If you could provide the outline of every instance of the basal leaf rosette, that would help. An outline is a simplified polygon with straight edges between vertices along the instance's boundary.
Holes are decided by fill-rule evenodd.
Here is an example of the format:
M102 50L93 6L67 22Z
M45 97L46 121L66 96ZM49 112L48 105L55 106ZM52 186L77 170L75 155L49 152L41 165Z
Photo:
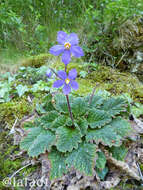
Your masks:
M51 110L47 108L47 113L41 114L29 127L28 131L28 135L23 138L21 144L21 149L27 150L28 154L32 157L36 157L43 153L48 152L48 158L50 162L50 178L53 179L61 177L69 171L73 167L77 170L85 175L89 176L94 174L94 170L95 166L98 173L103 179L109 169L106 166L106 161L104 153L100 151L100 147L97 145L101 144L106 147L120 147L123 141L129 134L131 127L129 123L126 118L121 117L121 112L126 110L126 104L124 100L120 98L105 98L95 95L92 101L93 105L89 104L90 96L87 102L87 97L73 97L72 95L68 96L71 103L71 107L74 117L74 127L72 124L71 119L69 115L65 96L62 94L56 94L52 99L54 100L52 104L48 105L51 100L47 99L48 103L47 106L50 106ZM97 157L97 163L95 161Z

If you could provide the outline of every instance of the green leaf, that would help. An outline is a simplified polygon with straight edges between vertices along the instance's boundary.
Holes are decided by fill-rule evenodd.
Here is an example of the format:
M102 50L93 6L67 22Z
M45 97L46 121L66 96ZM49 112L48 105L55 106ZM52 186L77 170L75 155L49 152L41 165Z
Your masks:
M128 149L123 145L119 146L121 147L111 147L113 148L109 151L113 154L112 155L115 159L123 161L126 155L127 155Z
M139 103L135 103L135 104L136 105L131 107L132 112L135 117L139 117L139 116L143 115L143 104Z
M86 135L88 127L88 123L86 119L84 118L80 118L80 119L75 122L77 122L77 126L78 126L82 135L82 136Z
M80 73L80 77L85 78L86 77L88 73L85 71L80 71L79 75Z
M92 108L97 108L103 103L104 99L103 100L102 96L94 95L91 102L89 106ZM85 98L85 101L89 103L90 97L91 96L89 96Z
M64 152L69 151L70 153L73 149L74 148L78 148L78 143L82 142L81 141L81 135L79 130L75 128L65 127L60 127L56 130L57 138L57 142L56 144L57 148L60 152Z
M68 113L68 109L66 97L63 95L59 94L54 97L56 103L55 104L55 108L60 112L64 113Z
M49 113L45 115L40 118L38 118L39 122L40 122L40 126L41 126L46 129L49 129L53 131L56 131L58 127L61 127L66 125L69 118L67 116L58 114L56 111L53 111L49 112Z
M41 106L45 111L46 112L50 111L55 110L55 109L52 102L52 96L53 95L49 94L47 95L42 99L42 103Z
M96 149L96 146L93 144L85 143L83 143L79 145L78 149L74 150L71 153L70 152L66 161L69 167L73 166L73 167L81 172L85 173L86 175L91 176L93 174L93 170L95 165Z
M16 89L19 96L20 97L26 92L28 91L28 87L26 85L24 86L20 84L20 85L17 86Z
M103 126L108 123L111 122L111 118L112 119L106 112L102 110L93 109L89 111L87 120L91 128L95 128Z
M87 106L88 106L84 100L83 98L79 97L77 98L75 98L73 103L71 105L72 112L76 118L76 116L81 116L85 114L87 110Z
M111 126L107 125L106 126L99 129L94 129L94 130L92 129L88 130L87 137L86 135L86 139L89 143L89 141L94 140L97 144L101 142L104 145L108 145L110 147L114 145L115 146L119 146L121 143L121 136L118 135Z
M96 171L101 180L104 180L105 177L108 172L108 167L106 167L103 169L96 168Z
M59 152L60 151L54 150L52 151L48 154L48 157L51 163L50 175L50 179L54 179L57 178L62 177L62 175L67 173L66 163L65 162L66 158L64 154Z
M39 119L41 123L41 127L42 126L46 129L51 129L54 122L59 116L58 112L54 111L50 111L52 112L47 112L49 113L45 115L40 118Z
M46 150L49 151L50 151L51 147L55 142L56 137L55 136L51 131L45 130L43 128L39 127L36 127L32 128L28 134L22 141L20 145L21 149L27 150L29 155L30 156L34 157L40 155L40 154L45 152Z
M113 119L111 123L108 125L111 125L116 133L122 137L124 137L128 135L131 131L132 130L131 126L129 122L125 120L120 117L116 117L118 118Z
M120 113L121 112L126 110L125 107L125 99L119 98L110 98L106 100L105 99L103 106L102 105L101 109L107 112L110 116L114 116Z
M102 152L97 152L98 155L98 159L96 161L96 167L99 169L104 169L104 168L106 164L106 159L105 154L101 151Z
M50 129L54 131L57 130L58 126L59 127L65 126L67 121L68 117L67 117L63 115L62 115L58 117L57 117L52 124L50 128Z
M47 82L40 80L38 81L37 82L37 83L33 85L32 89L31 87L32 92L43 91L48 91L51 89L47 86Z

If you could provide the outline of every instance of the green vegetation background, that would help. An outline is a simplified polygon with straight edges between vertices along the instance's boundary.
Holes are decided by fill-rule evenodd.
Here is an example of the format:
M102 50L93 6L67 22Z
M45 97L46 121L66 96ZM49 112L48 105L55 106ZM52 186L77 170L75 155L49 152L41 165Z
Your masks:
M110 44L112 40L118 36L118 31L121 25L127 20L131 18L136 15L143 15L143 5L142 0L95 0L82 0L78 1L72 0L25 0L0 0L0 51L1 63L7 63L9 59L16 63L17 58L23 55L33 55L47 52L50 47L54 44L56 40L55 36L56 36L57 31L62 30L69 32L74 32L78 33L80 38L81 44L85 51L87 60L91 59L96 55L96 51L98 56L102 56L103 52L106 54L111 45Z
M38 67L45 64L45 60L49 59L49 55L45 54L54 43L55 45L57 31L62 30L69 32L76 32L79 36L81 45L85 53L84 61L93 62L100 61L105 56L111 57L111 66L118 59L112 48L112 42L118 42L120 28L128 19L133 20L135 16L142 17L143 13L143 5L142 0L79 0L0 0L0 74L2 70L1 65L6 64L10 68L12 64L19 63L18 60L22 60L25 56L40 55L35 58L31 57L23 64L25 67L27 62L29 67L38 63ZM129 93L134 100L142 103L143 99L143 87L136 78L132 77L129 73L125 74L121 74L117 71L102 66L97 70L95 67L95 71L90 73L87 77L81 77L77 79L80 84L80 88L77 94L84 94L90 92L95 83L99 83L98 89L105 89L116 95L124 93ZM36 96L32 106L27 103L27 96L19 97L12 101L1 104L0 109L0 123L2 124L2 128L5 128L5 123L8 123L10 129L13 124L17 116L21 119L26 115L31 113L35 107L37 101L41 96L41 92L36 94ZM3 171L0 176L0 180L12 173L16 170L21 167L21 160L11 161L9 155L17 150L17 147L11 144L12 140L10 137L0 154L0 170ZM88 71L88 66L84 65L76 64L78 68L78 72L83 71ZM8 131L3 131L0 136L0 142L2 145L4 139L8 136ZM33 169L29 168L24 171L27 176ZM49 64L54 63L52 56L50 58ZM119 56L122 56L122 52L118 52ZM60 63L56 61L58 69ZM127 47L123 47L125 52ZM70 67L75 67L74 63ZM116 47L120 48L117 43ZM20 174L23 175L23 170Z

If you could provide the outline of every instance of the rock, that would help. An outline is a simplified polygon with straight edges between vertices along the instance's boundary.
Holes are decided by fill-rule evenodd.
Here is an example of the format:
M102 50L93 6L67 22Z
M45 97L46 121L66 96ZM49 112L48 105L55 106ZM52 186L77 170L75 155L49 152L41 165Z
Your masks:
M143 41L143 28L142 17L135 17L131 20L128 20L120 26L118 39L114 40L113 43L113 48L118 47L118 54L121 53L124 55L123 58L119 58L118 66L121 70L125 70L125 69L132 73L136 74L141 81L143 81L143 45L142 47Z
M80 190L80 188L74 185L69 185L71 186L68 186L67 190Z

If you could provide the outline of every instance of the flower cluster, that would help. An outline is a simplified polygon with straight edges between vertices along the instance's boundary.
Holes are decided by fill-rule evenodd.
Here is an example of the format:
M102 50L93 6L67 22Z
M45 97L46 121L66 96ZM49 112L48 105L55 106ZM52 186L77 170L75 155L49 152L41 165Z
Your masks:
M77 34L73 33L69 34L69 35L62 31L59 31L57 37L57 43L58 41L59 45L54 45L54 46L50 48L49 52L54 55L57 56L61 55L62 62L65 64L65 71L61 70L56 73L58 74L56 74L59 79L60 80L55 81L53 85L54 88L58 88L63 87L63 92L66 96L67 95L71 92L71 88L73 88L75 90L79 89L78 88L78 84L75 80L77 76L77 72L76 69L74 69L70 70L68 74L67 73L66 69L71 60L72 55L73 56L78 58L84 55L82 48L78 46L79 39L78 38ZM51 77L51 72L48 70L46 74L48 76L46 77Z

